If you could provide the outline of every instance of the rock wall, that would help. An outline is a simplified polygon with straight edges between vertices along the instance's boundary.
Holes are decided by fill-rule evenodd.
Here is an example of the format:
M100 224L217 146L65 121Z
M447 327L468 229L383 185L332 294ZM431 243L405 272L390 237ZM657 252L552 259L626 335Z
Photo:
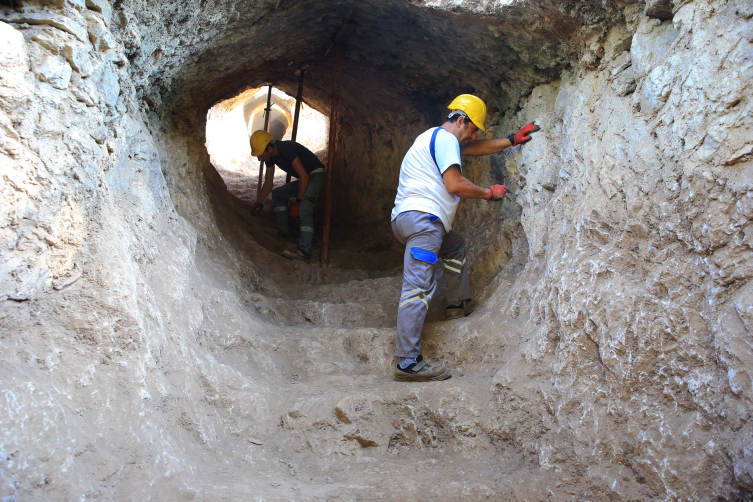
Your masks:
M642 16L627 19L627 27L615 26L600 39L604 56L595 68L583 67L565 72L560 80L534 89L517 113L508 113L500 122L509 129L536 118L543 132L525 147L512 149L506 158L506 176L513 184L530 255L510 298L509 315L527 320L518 355L504 365L527 370L521 375L502 368L494 379L500 400L542 405L543 429L537 448L541 465L553 470L572 469L575 463L610 482L616 494L627 496L631 484L642 483L645 495L689 500L719 498L750 496L753 464L750 452L751 424L751 346L753 299L751 291L753 184L751 157L751 96L752 56L750 10L746 3L685 3L676 7L673 19L664 21Z
M182 438L164 433L175 423L210 414L190 389L204 389L196 370L180 371L213 363L212 359L199 362L193 352L196 334L205 326L201 302L189 286L195 282L197 240L212 239L211 214L203 194L204 176L194 172L189 201L181 197L183 185L171 184L178 208L194 216L193 225L176 213L163 172L165 160L180 161L179 156L167 157L136 108L121 45L115 43L100 12L82 9L42 12L20 20L9 14L15 25L0 23L3 34L2 121L3 174L2 357L2 497L11 499L58 500L100 496L110 490L116 498L163 498L172 492L169 480L152 489L150 481L187 468L186 457L174 453ZM166 395L182 395L194 405L184 409L167 410ZM193 443L213 429L197 423ZM192 139L180 145L185 158L192 152L186 145L197 142ZM191 181L190 167L183 175Z
M286 498L293 499L390 499L399 494L508 499L749 500L753 491L751 448L753 296L751 292L751 86L753 10L746 1L554 2L530 0L512 6L471 2L315 3L217 2L213 5L59 0L2 7L0 30L0 162L2 199L0 253L0 496L13 500ZM504 136L534 118L543 127L531 143L465 166L476 183L506 182L512 194L501 206L464 202L456 226L467 235L479 310L465 320L427 325L425 354L457 368L448 383L406 387L389 381L394 328L385 327L385 311L362 306L384 300L400 278L284 263L245 229L204 147L205 116L211 104L271 78L293 93L296 77L276 63L324 53L343 17L329 9L345 9L365 27L344 58L342 115L337 225L371 237L389 232L375 223L390 211L400 160L418 132L441 119L442 102L461 91L479 92L490 104L489 135ZM320 58L309 85L312 106L327 111L331 68ZM286 38L279 24L303 20L311 26L297 38Z

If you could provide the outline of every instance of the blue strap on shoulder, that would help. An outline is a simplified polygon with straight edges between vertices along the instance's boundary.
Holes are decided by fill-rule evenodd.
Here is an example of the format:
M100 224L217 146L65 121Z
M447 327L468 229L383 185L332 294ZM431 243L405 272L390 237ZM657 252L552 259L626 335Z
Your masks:
M442 173L440 169L436 160L435 151L435 146L436 138L441 127L437 127L434 131L431 138L430 145L430 152L433 159L436 165L440 175L441 178L442 174Z

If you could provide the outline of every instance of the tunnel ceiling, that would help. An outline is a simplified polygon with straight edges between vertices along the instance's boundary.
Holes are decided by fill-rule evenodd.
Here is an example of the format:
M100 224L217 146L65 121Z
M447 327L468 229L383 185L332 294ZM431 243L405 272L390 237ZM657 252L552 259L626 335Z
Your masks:
M533 86L554 79L565 65L572 64L584 49L584 40L621 17L626 2L529 0L482 2L458 8L449 0L285 1L241 2L196 0L189 2L149 1L149 9L131 5L117 14L114 21L125 43L128 57L136 71L139 92L149 107L202 112L214 103L249 88L271 83L289 94L296 94L298 65L303 62L308 70L304 96L309 105L328 114L332 82L333 58L324 56L345 20L357 23L357 29L344 47L342 57L342 104L351 113L380 113L405 117L410 113L432 113L438 105L463 92L475 93L488 100L492 109L504 110ZM137 12L138 19L128 19L126 12Z

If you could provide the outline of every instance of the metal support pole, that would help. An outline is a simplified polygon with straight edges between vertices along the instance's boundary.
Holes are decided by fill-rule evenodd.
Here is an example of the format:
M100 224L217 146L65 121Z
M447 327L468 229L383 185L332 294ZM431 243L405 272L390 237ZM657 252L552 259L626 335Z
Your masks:
M267 103L265 110L265 115L264 130L268 132L269 126L270 117L271 109L271 104L272 86L269 84ZM258 183L257 192L257 199L261 190L263 178L264 168L264 162L260 162Z
M337 133L337 123L340 92L339 80L341 51L341 47L338 43L335 47L335 66L333 86L331 102L331 110L329 126L329 138L326 189L325 208L325 216L323 238L323 245L321 262L322 266L327 266L329 258L329 239L331 215L332 197L332 175L335 153Z
M303 66L301 63L300 73L300 77L298 89L296 97L296 102L294 115L294 119L291 137L292 141L296 141L299 121L299 116L302 99L302 95L305 70L301 67ZM287 174L286 179L286 183L291 183L291 174Z

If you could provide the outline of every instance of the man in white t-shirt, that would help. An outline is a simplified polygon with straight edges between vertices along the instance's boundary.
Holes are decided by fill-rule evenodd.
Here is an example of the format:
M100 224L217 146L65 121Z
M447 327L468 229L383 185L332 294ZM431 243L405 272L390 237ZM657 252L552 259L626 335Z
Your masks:
M398 310L396 348L397 365L395 372L395 379L410 381L443 380L451 376L451 370L443 366L430 366L421 355L421 331L431 297L436 289L434 265L440 257L443 263L448 303L445 316L450 319L467 316L473 309L465 253L465 240L451 229L459 199L484 199L490 202L502 200L507 190L504 185L493 185L483 189L463 177L460 157L488 155L530 140L528 134L539 129L532 122L509 137L476 141L477 130L485 131L486 106L480 98L472 95L460 95L450 105L447 120L441 127L433 128L419 135L403 159L395 205L391 215L393 232L400 242L406 245L404 257L404 278Z

